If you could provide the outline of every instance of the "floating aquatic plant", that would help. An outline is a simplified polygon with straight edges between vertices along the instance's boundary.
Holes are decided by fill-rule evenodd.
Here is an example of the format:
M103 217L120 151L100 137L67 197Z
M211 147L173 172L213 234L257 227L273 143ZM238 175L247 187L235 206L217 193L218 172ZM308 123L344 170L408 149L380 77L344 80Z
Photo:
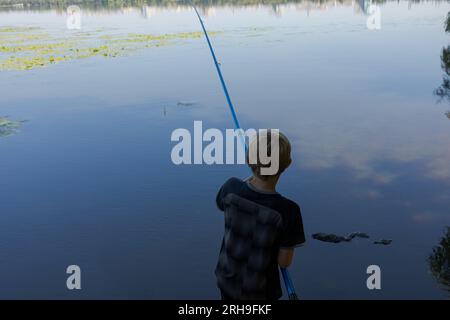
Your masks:
M78 32L70 34L64 38L58 37L45 32L41 29L34 27L2 27L0 30L0 70L28 70L43 67L61 62L66 61L96 57L112 58L124 55L136 50L153 47L158 47L173 43L177 40L195 39L202 37L202 32L188 32L158 35L152 34L104 34L103 30L97 30L86 32Z
M21 122L16 121L12 121L6 118L2 117L0 117L0 137L3 137L11 135L15 133L19 130L21 123Z
M36 30L40 28L36 27L25 27L18 26L14 27L0 27L0 33L4 32L7 33L23 32Z

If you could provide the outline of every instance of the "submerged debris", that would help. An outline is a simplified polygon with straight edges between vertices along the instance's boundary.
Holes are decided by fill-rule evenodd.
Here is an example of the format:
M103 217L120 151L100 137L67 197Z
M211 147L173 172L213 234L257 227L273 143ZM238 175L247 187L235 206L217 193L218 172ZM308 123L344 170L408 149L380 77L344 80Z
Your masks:
M196 102L192 101L180 101L176 104L179 106L191 106L196 104Z
M380 239L382 240L374 241L374 244L388 245L392 243L392 240L390 239Z
M19 130L21 123L22 122L12 121L4 117L0 117L0 137L3 137L8 136L14 134Z

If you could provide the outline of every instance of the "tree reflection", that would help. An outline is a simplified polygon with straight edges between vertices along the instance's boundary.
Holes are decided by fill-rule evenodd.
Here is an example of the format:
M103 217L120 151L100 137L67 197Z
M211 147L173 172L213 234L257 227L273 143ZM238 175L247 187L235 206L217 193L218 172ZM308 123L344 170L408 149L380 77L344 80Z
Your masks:
M20 10L24 8L43 9L60 9L65 8L70 5L78 5L85 9L100 9L104 8L113 9L118 9L130 7L142 8L144 6L159 7L182 6L190 6L191 2L198 7L225 6L233 5L238 6L273 5L275 13L280 9L276 6L288 4L302 4L309 8L313 4L325 9L331 6L335 6L338 4L352 4L356 1L348 0L5 0L0 0L0 2L5 2L0 5L0 10ZM363 11L367 10L370 3L383 3L387 0L357 0Z
M450 293L450 262L449 264L450 256L450 227L447 227L447 232L441 240L438 246L434 247L431 255L429 256L428 261L430 270L435 279L442 285L444 289Z
M443 48L441 56L441 65L442 69L445 73L443 76L443 81L440 87L435 90L435 94L442 100L445 99L450 102L450 45ZM449 12L446 20L445 29L448 34L450 31L450 12ZM450 118L449 113L445 114Z

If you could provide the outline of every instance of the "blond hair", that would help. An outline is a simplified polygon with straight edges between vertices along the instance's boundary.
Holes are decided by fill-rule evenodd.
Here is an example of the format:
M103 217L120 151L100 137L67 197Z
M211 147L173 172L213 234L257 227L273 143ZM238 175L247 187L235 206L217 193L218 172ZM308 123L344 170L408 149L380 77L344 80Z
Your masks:
M261 175L261 168L265 168L270 167L271 164L265 164L261 162L260 156L259 152L253 153L265 144L267 149L267 156L272 157L272 145L271 141L272 137L278 139L278 150L279 156L278 160L279 162L278 171L274 175L280 175L291 163L291 145L287 137L282 133L277 130L272 130L269 129L265 130L260 130L250 141L248 149L247 147L246 161L254 174L263 179L272 175Z

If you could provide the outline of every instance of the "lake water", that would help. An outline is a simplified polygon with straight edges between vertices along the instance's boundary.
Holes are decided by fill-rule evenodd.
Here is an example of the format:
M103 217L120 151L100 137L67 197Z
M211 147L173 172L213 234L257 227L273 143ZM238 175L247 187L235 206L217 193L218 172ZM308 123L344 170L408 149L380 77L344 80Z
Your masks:
M446 99L440 102L434 92L442 83L441 53L450 42L444 24L450 4L444 1L414 2L403 1L378 4L380 21L368 25L367 2L296 2L284 5L210 6L200 9L212 39L243 128L278 128L290 138L293 146L293 163L281 180L278 190L301 205L308 245L298 249L290 271L300 296L305 299L363 299L448 298L448 293L432 276L427 259L450 223L450 119L445 115L450 106ZM215 194L222 183L231 176L247 177L248 168L236 165L174 165L170 159L172 131L178 128L193 129L193 120L202 120L204 127L224 129L234 127L205 40L198 36L155 47L141 48L113 58L95 57L65 61L42 68L0 71L0 117L23 122L18 133L0 138L0 298L56 298L219 299L213 274L223 231L223 216L215 207ZM158 35L201 30L193 10L185 7L82 8L81 30L67 30L64 9L17 8L0 10L0 27L31 27L56 37L70 39L84 32L92 38L142 33ZM354 231L368 232L372 239L356 239L350 243L332 244L311 239L312 233L327 232L345 235ZM82 270L82 290L66 290L67 265L78 264ZM381 267L382 290L368 290L366 268L373 263ZM394 239L390 246L374 245L372 240ZM0 53L0 61L10 54Z

